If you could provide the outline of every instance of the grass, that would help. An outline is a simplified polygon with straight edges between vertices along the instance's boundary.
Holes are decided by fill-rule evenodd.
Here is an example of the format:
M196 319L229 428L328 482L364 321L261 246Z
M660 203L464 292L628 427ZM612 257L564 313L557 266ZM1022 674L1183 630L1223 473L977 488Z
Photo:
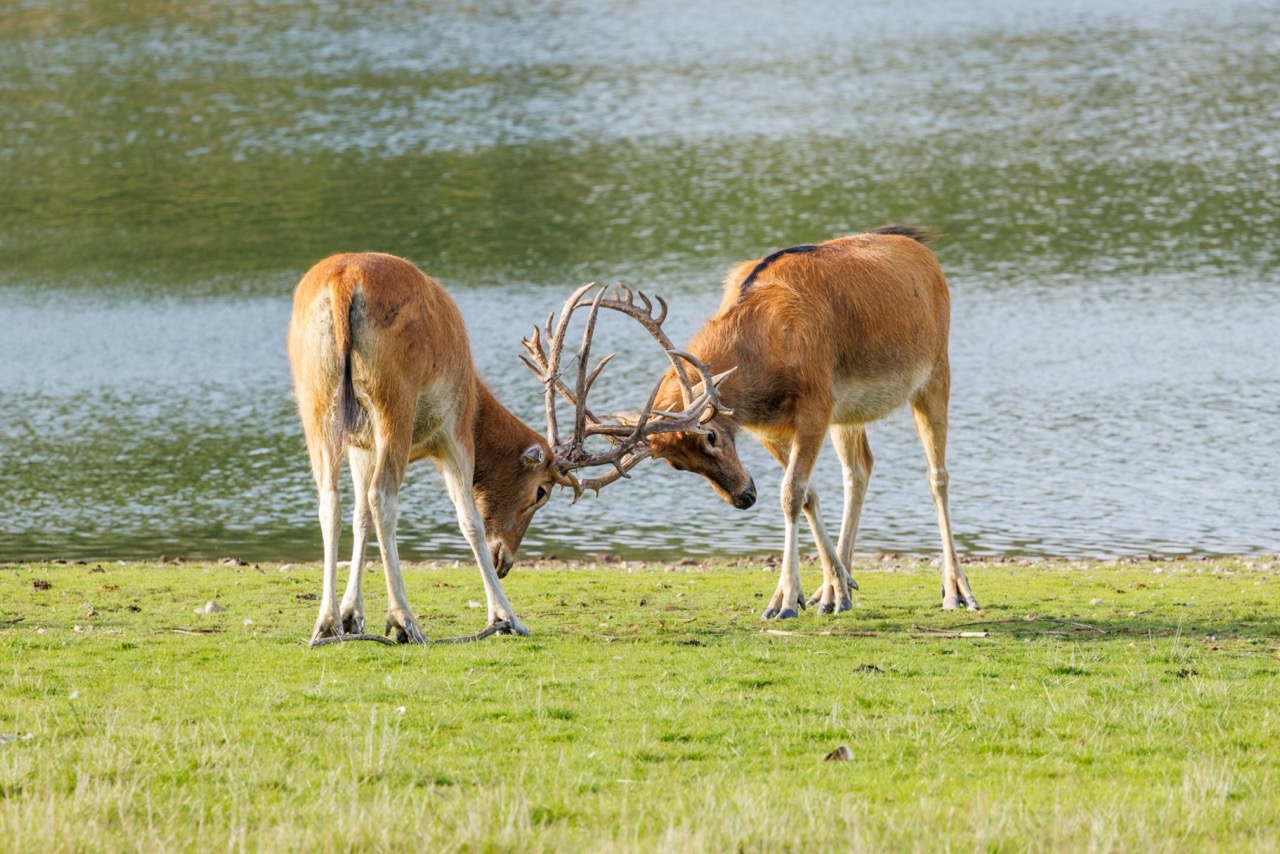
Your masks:
M1263 559L1155 563L992 563L966 567L985 612L941 612L936 569L912 559L869 560L854 567L862 587L852 613L765 625L757 618L776 581L764 565L520 564L504 586L534 638L492 638L473 645L406 648L359 643L307 650L320 579L315 565L22 564L0 568L0 849L49 850L534 850L1275 850L1280 844L1280 563ZM415 566L406 573L410 596L429 636L461 635L483 627L482 593L475 568ZM366 587L370 617L385 607L376 576ZM823 761L844 744L851 761ZM227 610L196 614L211 599Z

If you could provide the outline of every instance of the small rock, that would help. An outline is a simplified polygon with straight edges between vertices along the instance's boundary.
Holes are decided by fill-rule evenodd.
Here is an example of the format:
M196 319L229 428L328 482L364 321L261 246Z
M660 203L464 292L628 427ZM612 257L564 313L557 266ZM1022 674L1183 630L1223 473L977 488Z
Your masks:
M842 745L829 753L824 757L824 761L849 761L853 758L852 753L849 747L845 745Z
M209 600L205 605L203 609L205 613L219 613L224 612L228 609L212 600Z
M99 612L90 604L86 603L84 607L85 609L85 616L90 617L94 617L99 616Z
M1090 600L1090 604L1096 606L1104 604L1102 598L1094 598Z
M52 586L48 580L44 579L35 579L32 584L33 589L39 591L49 590Z
M245 618L243 622L244 626L248 627L254 625L253 621L249 618Z

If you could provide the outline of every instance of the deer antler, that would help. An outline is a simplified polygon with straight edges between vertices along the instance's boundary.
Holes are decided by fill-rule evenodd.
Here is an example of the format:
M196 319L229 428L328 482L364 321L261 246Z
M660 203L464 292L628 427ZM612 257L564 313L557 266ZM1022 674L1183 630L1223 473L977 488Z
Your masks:
M619 479L629 477L629 471L651 454L647 441L650 436L672 432L704 432L702 426L719 412L732 414L720 404L717 386L732 370L713 376L708 366L690 354L675 349L661 325L668 313L666 302L655 294L661 312L655 315L652 301L643 293L619 285L614 299L605 299L605 288L601 288L591 300L582 299L595 283L578 288L563 305L558 322L552 314L541 331L536 326L531 338L521 339L527 354L520 358L543 383L548 430L547 438L556 458L556 471L561 484L573 488L576 500L588 489L596 491ZM635 319L658 340L671 361L681 386L684 409L678 412L654 409L662 382L656 383L634 424L618 414L599 417L586 407L587 395L613 354L602 359L592 371L587 369L592 339L600 308L612 309ZM565 338L573 311L586 307L589 311L578 356L577 378L572 390L560 377ZM557 394L574 406L574 433L569 439L560 442L555 406ZM607 465L614 467L608 474L580 480L573 471ZM592 436L603 436L611 447L601 452L588 452L586 442ZM696 369L702 380L696 389L690 381L685 362ZM638 295L643 307L634 301Z

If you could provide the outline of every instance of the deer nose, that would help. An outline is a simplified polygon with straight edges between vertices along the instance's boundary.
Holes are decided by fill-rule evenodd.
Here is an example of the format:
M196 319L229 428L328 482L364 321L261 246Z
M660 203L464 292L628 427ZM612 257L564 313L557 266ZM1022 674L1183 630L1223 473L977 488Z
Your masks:
M738 509L747 509L753 506L757 497L756 489L753 480L750 480L746 488L733 499L733 505Z
M497 543L492 550L492 557L495 570L499 578L505 578L514 563L514 557L505 547L502 543Z

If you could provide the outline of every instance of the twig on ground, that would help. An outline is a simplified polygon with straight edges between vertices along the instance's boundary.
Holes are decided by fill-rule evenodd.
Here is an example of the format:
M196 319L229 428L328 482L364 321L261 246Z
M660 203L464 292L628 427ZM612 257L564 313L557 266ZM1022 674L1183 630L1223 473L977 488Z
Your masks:
M916 638L984 638L990 635L985 631L955 631L950 629L921 626L912 626L916 633L912 633L909 637Z
M790 631L774 629L763 629L762 633L771 635L782 636L826 636L849 637L877 637L882 635L882 632L876 631L853 631L845 632L826 630L827 631L809 632Z
M1001 624L1011 624L1044 622L1070 626L1107 635L1107 631L1092 625L1055 618L1038 617L1029 620L1024 618L985 621L957 624L953 628L965 626L983 626Z
M453 644L466 643L478 641L498 633L509 631L511 627L508 621L499 621L472 635L444 638L428 639L426 644ZM348 634L313 641L309 643L309 648L314 648L325 645L344 643L350 641L371 641L393 646L398 645L396 641L390 638L374 634Z

